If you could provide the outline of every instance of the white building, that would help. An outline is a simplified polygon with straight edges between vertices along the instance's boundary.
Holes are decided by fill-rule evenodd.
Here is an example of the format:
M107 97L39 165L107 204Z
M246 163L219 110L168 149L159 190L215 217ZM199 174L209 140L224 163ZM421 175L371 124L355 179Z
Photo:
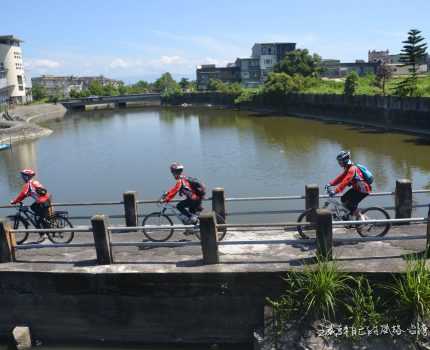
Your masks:
M26 85L24 69L20 44L23 41L11 35L6 36L0 36L0 101L9 101L15 103L25 103L32 98L26 96Z

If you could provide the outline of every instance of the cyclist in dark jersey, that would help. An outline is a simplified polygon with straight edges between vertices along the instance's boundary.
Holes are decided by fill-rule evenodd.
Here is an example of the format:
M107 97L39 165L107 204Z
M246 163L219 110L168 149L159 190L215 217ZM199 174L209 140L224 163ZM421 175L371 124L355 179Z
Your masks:
M202 199L193 189L186 177L187 176L182 175L184 168L182 164L175 162L170 165L170 170L176 181L175 185L163 196L162 202L168 203L179 193L180 197L184 196L187 198L177 203L177 208L181 213L181 219L184 224L196 224L198 220L198 216L196 214L197 211L201 211L202 209L201 205Z

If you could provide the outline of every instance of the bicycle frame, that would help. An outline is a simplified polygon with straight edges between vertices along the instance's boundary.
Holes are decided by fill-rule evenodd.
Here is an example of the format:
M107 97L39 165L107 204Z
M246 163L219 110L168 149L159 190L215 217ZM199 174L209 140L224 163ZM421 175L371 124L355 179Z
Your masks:
M326 202L324 204L323 208L328 209L332 212L334 217L340 219L346 214L350 213L349 212L343 205L343 204L334 198L328 198Z
M18 208L18 212L14 215L9 216L9 218L16 220L17 219L21 219L27 223L27 224L31 223L35 228L40 228L40 221L36 219L36 214L27 206L25 206L21 204Z

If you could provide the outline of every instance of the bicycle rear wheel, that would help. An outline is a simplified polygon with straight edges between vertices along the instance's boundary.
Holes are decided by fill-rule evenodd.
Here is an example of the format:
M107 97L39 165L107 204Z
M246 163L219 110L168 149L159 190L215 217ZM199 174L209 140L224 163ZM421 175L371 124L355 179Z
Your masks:
M222 241L225 237L227 233L227 227L223 227L221 228L217 228L217 237L218 241ZM216 220L216 224L224 224L226 223L224 218L220 215L216 213L215 214ZM200 240L201 238L199 229L195 229L194 232L195 236Z
M74 237L74 231L68 232L64 232L60 231L58 232L49 232L48 235L49 240L53 243L59 244L60 243L70 243ZM49 219L49 228L56 228L60 229L67 228L73 228L73 226L67 218L54 212L54 216Z
M162 242L167 240L174 234L174 229L166 227L167 228L159 229L147 228L143 229L144 235L150 240L156 242ZM173 226L172 220L167 216L158 212L154 212L146 216L142 222L142 226L150 225L157 226Z
M385 235L389 230L392 224L388 223L371 223L367 224L363 223L356 226L356 229L360 236L365 237L381 237ZM372 207L364 209L360 213L368 220L377 220L390 219L389 215L384 209L377 207Z
M316 227L315 223L310 222L307 224L299 225L297 226L297 230L300 236L304 239L316 239ZM298 223L304 222L308 222L307 217L314 210L312 209L308 209L301 213L298 219L297 220Z
M28 229L30 225L26 221L19 217L11 217L13 216L9 217L9 218L11 222L11 226L12 226L14 230L21 229ZM21 244L25 242L27 239L29 235L28 231L27 233L15 233L15 239L17 244Z

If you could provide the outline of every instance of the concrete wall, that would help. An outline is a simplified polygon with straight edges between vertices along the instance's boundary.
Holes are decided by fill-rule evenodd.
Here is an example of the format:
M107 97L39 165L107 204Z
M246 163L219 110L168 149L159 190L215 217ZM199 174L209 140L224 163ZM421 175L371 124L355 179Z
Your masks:
M290 94L278 102L270 102L260 95L256 101L239 106L243 108L262 109L294 115L305 115L326 118L334 118L347 121L376 125L385 127L414 128L430 130L430 98L426 97L420 98L402 98L394 96L370 96L366 95L349 97L343 95L315 94ZM191 93L171 99L170 103L175 104L187 103L196 104L209 103L215 105L233 106L236 96L214 92L209 93Z
M190 343L238 343L251 342L253 330L263 325L264 302L266 296L278 295L282 281L278 273L233 273L229 274L209 273L119 273L65 273L13 272L0 272L0 298L1 302L0 323L0 339L9 337L15 325L28 325L35 339L55 341L108 341L155 343L179 342Z

